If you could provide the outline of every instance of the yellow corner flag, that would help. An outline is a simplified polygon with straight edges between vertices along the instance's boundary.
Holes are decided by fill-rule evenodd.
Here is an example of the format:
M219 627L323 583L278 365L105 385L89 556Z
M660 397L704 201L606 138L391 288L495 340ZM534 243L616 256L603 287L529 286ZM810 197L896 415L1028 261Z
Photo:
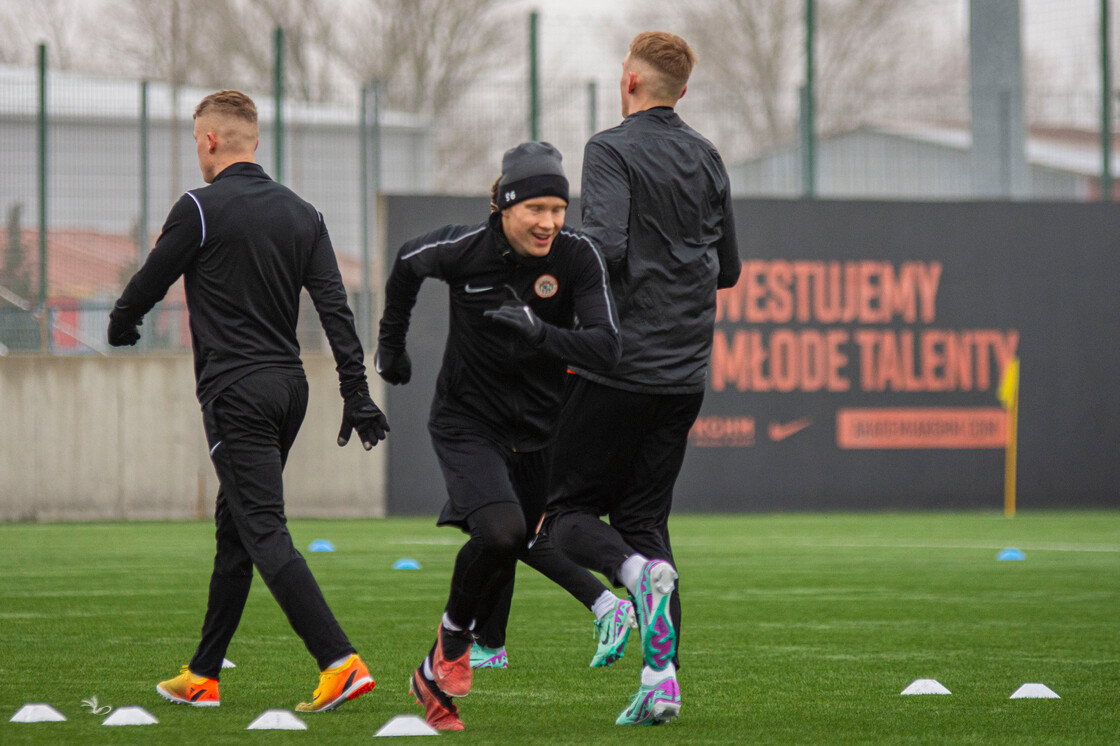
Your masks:
M1005 408L1010 409L1013 404L1017 404L1018 397L1020 362L1017 357L1013 357L1006 366L997 392L997 398L1003 404Z
M1006 443L1004 509L1005 515L1009 517L1014 516L1016 505L1016 479L1017 429L1019 394L1020 362L1018 357L1013 357L1006 366L997 393L997 397L1007 411L1007 436Z

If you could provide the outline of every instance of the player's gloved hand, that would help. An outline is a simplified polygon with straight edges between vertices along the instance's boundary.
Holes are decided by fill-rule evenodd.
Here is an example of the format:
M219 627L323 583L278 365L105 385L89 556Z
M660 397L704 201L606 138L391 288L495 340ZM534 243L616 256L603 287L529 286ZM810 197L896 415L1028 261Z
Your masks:
M138 330L139 322L128 321L127 312L127 307L123 307L117 304L109 315L109 323L107 331L107 340L112 347L133 346L141 337Z
M340 447L347 444L353 430L357 431L365 450L370 451L379 441L386 439L386 434L390 429L386 417L369 396L368 389L364 384L344 399L342 423L337 442Z
M395 348L379 343L374 358L374 368L384 381L393 385L400 385L407 384L411 378L411 361L405 347Z
M485 311L484 316L512 328L521 334L531 344L536 345L542 340L545 334L545 324L520 297L512 287L505 285L509 297L499 308Z

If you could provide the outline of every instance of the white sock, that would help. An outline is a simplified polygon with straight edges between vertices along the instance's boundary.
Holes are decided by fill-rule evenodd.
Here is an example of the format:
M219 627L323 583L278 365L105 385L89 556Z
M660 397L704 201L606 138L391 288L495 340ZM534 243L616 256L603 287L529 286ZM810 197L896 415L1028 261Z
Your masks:
M626 558L621 565L618 574L620 580L632 595L636 596L643 566L648 561L646 557L638 553L634 553Z
M425 657L423 664L423 677L431 681L434 681L434 677L432 671L430 657Z
M675 676L675 666L670 662L663 671L654 671L650 666L643 666L641 677L641 683L645 686L652 686L666 678Z
M344 664L350 658L350 654L344 657L337 660L330 664L327 668L336 668Z
M595 601L590 609L597 619L601 618L613 609L618 600L616 596L609 590L603 590L599 597Z
M454 623L449 616L446 611L445 611L442 617L442 626L453 632L459 632L463 631L463 627Z

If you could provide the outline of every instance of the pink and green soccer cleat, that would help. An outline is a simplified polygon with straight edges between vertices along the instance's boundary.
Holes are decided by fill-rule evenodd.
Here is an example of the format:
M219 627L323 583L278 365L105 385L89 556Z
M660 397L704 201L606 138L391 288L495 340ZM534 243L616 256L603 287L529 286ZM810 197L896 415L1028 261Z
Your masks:
M663 560L655 559L647 561L643 567L637 590L636 600L639 630L642 639L644 663L655 671L663 671L676 655L676 634L669 611L669 602L678 574L671 564Z
M484 647L474 643L471 648L470 659L471 669L483 669L487 668L504 669L508 669L508 657L504 646L495 649Z
M670 675L651 686L642 685L638 691L631 698L630 706L620 714L616 721L616 725L658 725L669 722L679 716L681 705L680 689L674 675Z
M631 629L637 627L633 603L621 599L616 601L613 607L594 622L598 647L589 667L602 667L609 666L623 657Z

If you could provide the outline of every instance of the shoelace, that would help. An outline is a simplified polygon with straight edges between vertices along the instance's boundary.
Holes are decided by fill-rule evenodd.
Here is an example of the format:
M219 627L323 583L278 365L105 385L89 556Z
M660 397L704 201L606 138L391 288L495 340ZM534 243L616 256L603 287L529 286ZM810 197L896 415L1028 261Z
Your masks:
M93 696L88 699L82 700L82 707L90 707L91 714L95 715L108 714L114 707L107 705L99 705L98 700L96 696Z
M608 640L616 623L616 618L619 614L618 605L615 608L605 614L603 619L595 619L594 624L596 631L595 636L599 642L604 643ZM620 627L625 626L626 622L626 617L624 614Z
M594 635L598 642L605 643L609 637L612 620L608 619L601 620L599 619L594 620L595 631Z

